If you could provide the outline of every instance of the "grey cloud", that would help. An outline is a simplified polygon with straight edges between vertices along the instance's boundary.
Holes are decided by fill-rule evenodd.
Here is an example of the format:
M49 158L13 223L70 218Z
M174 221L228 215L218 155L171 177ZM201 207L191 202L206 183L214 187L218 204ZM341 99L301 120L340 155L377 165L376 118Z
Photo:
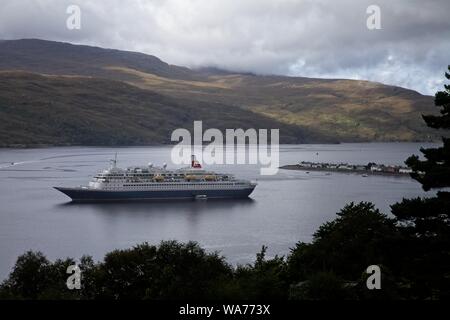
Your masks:
M407 87L426 94L431 94L442 87L443 73L450 60L450 20L448 16L450 5L448 0L423 1L413 0L344 0L338 1L314 0L150 0L146 1L96 0L77 1L55 0L2 0L0 15L0 38L6 39L27 38L31 37L95 45L144 52L155 55L169 63L193 67L212 66L238 71L247 71L264 74L281 74L299 76L365 79ZM78 4L82 11L82 30L72 31L65 29L66 9L69 4ZM366 8L372 4L380 5L382 30L371 30L366 29Z

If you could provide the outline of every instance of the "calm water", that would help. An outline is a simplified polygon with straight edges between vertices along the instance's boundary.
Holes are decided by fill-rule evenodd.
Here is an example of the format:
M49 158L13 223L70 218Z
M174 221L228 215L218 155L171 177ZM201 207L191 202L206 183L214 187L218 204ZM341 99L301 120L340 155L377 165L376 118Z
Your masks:
M390 177L363 177L353 174L338 174L326 175L320 172L281 171L275 176L259 176L259 169L256 165L234 166L215 166L209 168L223 172L233 173L244 178L257 179L259 184L248 201L195 201L160 203L102 204L70 204L67 197L53 189L52 186L71 186L85 184L95 172L108 166L108 161L114 153L118 153L119 166L144 165L150 161L159 165L170 160L170 147L102 148L72 147L18 150L0 148L0 280L6 277L18 256L29 249L42 251L51 259L68 256L78 258L85 254L93 255L95 259L101 259L106 252L116 248L126 248L145 241L156 244L163 240L175 239L182 241L195 240L208 250L218 250L233 264L251 262L263 244L269 246L268 254L287 254L296 241L309 241L314 231L323 223L334 218L337 211L350 201L372 201L385 213L389 213L389 205L406 197L412 197L425 194L418 183L408 178ZM347 162L364 165L370 161L387 164L401 164L412 153L419 154L419 147L430 144L400 143L375 143L369 144L313 145L290 145L280 147L280 165L310 160L324 162Z

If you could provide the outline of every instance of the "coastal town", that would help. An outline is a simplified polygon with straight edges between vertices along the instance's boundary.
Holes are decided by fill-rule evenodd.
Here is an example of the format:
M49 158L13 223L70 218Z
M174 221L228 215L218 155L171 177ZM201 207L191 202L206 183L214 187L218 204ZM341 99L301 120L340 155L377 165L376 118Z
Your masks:
M304 161L302 161L297 164L281 166L280 169L295 170L303 170L308 172L311 171L324 171L329 172L352 173L356 173L364 175L362 176L375 175L382 175L405 176L409 176L412 171L410 168L402 166L396 165L390 165L378 164L371 162L366 165L358 165L346 163L341 163L337 164L331 163L323 163Z

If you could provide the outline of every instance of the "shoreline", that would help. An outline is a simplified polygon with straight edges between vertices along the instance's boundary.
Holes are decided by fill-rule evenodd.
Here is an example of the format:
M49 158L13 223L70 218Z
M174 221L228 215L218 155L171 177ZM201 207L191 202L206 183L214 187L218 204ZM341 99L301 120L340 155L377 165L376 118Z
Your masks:
M278 167L281 169L290 170L304 171L309 172L311 171L322 172L347 173L352 174L357 174L371 176L381 176L398 177L402 177L411 178L410 173L389 172L385 172L365 170L350 169L316 168L312 168L314 167L309 168L303 167L299 165L286 165Z
M132 145L134 144L123 145L119 144L105 145L93 145L73 144L67 143L69 144L10 144L0 145L0 150L5 149L39 149L46 148L69 147L89 147L108 148L112 148L116 147L120 148L133 147L144 147L167 146L173 146L178 143L162 143L140 144ZM433 141L429 140L425 141L391 141L356 141L350 142L346 141L336 142L315 142L293 143L281 143L278 145L330 145L353 144L359 144L394 143L441 143L441 140ZM206 146L209 143L205 143Z

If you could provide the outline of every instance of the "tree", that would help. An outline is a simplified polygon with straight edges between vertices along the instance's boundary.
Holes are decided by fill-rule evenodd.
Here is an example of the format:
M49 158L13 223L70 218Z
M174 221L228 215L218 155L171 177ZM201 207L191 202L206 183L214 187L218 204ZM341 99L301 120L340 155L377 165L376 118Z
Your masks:
M283 300L287 299L289 285L285 276L286 270L286 263L283 257L276 256L270 259L266 259L267 246L263 246L259 254L258 252L254 264L240 265L235 269L232 281L223 288L223 298L234 299L248 299L253 300L264 299Z
M83 256L80 261L81 277L81 290L69 290L66 285L67 273L67 267L75 263L74 259L58 260L51 262L40 252L28 252L18 258L13 270L9 276L0 286L0 299L155 299L211 299L219 296L222 285L231 279L233 270L217 253L207 253L196 242L180 243L173 241L164 241L158 246L150 245L146 243L124 250L116 250L107 254L102 262L95 263L91 257Z
M232 268L216 253L207 253L196 242L181 243L174 241L162 241L159 246L150 245L146 242L131 249L116 250L107 254L104 259L89 276L97 288L94 298L119 299L210 299L217 295L216 290L220 289L217 284L226 278L231 276Z
M450 139L443 137L443 146L438 148L430 148L426 149L422 148L421 151L423 153L426 160L421 161L418 156L414 155L407 159L406 164L413 169L412 177L421 183L424 190L428 191L433 188L437 188L450 187ZM435 105L440 108L440 115L424 115L423 118L429 128L448 130L450 129L450 85L444 85L445 91L438 91L435 95ZM445 74L446 78L450 80L450 74L446 72ZM450 73L450 64L448 67Z
M405 248L408 261L404 271L412 281L412 285L416 290L416 298L441 298L450 296L450 191L439 190L435 197L427 198L403 199L403 201L392 206L392 212L395 216L400 229L406 235L408 242ZM420 183L425 191L450 187L450 139L442 136L443 146L436 148L420 149L425 159L421 160L417 155L410 156L405 163L413 170L412 177ZM450 85L444 85L445 90L435 93L435 105L440 108L440 115L424 115L423 119L429 127L436 129L450 130ZM450 80L450 74L446 72L445 77ZM450 66L447 67L450 73Z
M74 259L58 260L52 263L40 252L35 252L29 251L24 254L19 256L13 270L6 281L0 285L0 299L24 299L28 300L43 299L78 299L78 293L73 291L67 290L66 283L67 276L66 271L68 266L74 264Z
M290 300L343 300L356 299L356 295L353 295L352 288L349 286L337 276L330 272L318 272L311 275L308 280L291 286L290 295Z
M396 234L394 222L368 202L362 202L357 204L351 203L347 205L337 214L338 218L319 227L315 233L312 244L299 243L292 251L288 261L292 278L296 281L302 281L310 274L317 271L332 272L346 279L353 280L359 278L361 273L370 265L387 263L386 245L390 245L389 239L394 239Z
M288 277L291 284L291 298L298 299L319 299L321 295L325 298L334 295L335 299L357 298L362 296L359 287L364 287L367 292L363 275L368 266L376 264L384 270L395 265L398 248L398 232L392 219L383 214L371 203L363 202L357 204L351 203L345 206L341 211L337 213L338 217L334 220L323 224L314 235L312 243L298 243L288 258ZM395 286L384 282L386 289L376 294L386 297L397 297ZM367 293L364 298L376 298L373 293L370 297Z

